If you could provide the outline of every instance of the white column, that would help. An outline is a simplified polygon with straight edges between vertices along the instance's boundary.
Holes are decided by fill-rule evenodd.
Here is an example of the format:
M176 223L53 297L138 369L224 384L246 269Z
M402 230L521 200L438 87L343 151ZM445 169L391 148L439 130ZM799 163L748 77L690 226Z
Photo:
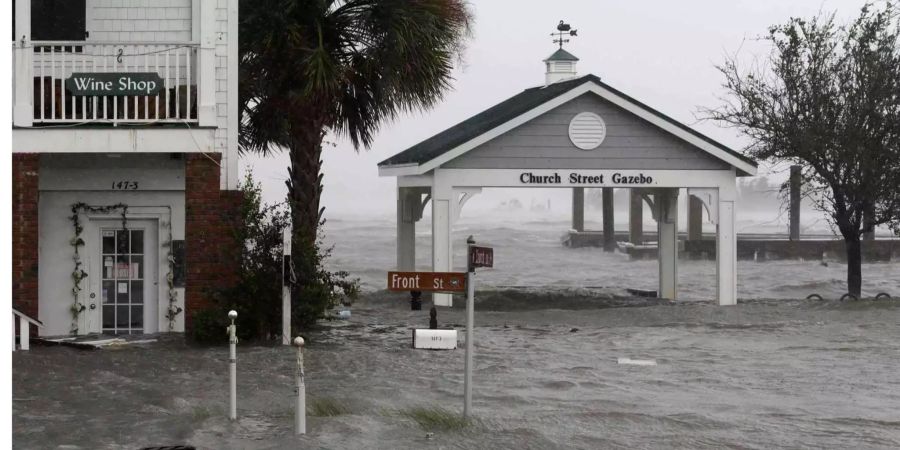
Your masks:
M677 200L679 191L676 187L662 190L655 195L654 205L657 209L658 243L659 285L658 293L659 297L673 300L677 299L677 265L678 261L677 234L678 213Z
M433 272L452 272L452 242L453 202L457 200L453 199L453 189L448 183L438 183L438 176L436 173L434 184L432 188L432 246ZM434 293L433 297L435 306L452 306L452 294Z
M397 270L402 271L415 271L415 233L417 214L419 208L420 194L409 189L398 186L397 197Z
M200 0L200 47L198 51L198 60L197 65L198 73L197 77L198 101L198 118L199 126L216 126L216 111L215 92L216 86L215 73L216 19L217 15L216 10L217 4L216 0Z
M31 0L14 0L16 9L15 22L15 38L13 43L15 56L14 87L15 101L13 113L14 126L25 127L32 126L34 113L33 108L33 97L32 93L33 83L33 50L31 42Z
M228 191L238 189L239 181L239 151L238 136L240 117L238 91L239 66L238 61L239 56L238 45L238 13L239 9L238 0L228 0L227 51L227 114L227 146L225 171L223 175L225 187Z
M716 247L717 255L717 285L719 305L733 305L737 304L736 283L736 256L735 209L735 202L729 191L733 191L735 187L731 186L729 190L720 188L718 206L717 243Z

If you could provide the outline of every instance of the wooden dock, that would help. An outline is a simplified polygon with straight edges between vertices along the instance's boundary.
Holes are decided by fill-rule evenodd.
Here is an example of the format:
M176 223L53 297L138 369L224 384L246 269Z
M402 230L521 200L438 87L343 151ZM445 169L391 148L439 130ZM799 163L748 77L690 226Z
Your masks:
M739 233L737 239L737 259L758 261L791 259L812 260L846 260L844 241L839 237L825 234L804 236L798 241L791 241L786 234ZM861 241L863 262L879 262L900 261L900 239L882 236L874 240ZM714 260L716 255L716 242L714 233L704 233L701 240L687 240L687 233L679 233L679 249L680 257L686 259L707 259ZM617 245L620 252L628 254L634 259L655 259L657 255L656 233L645 231L643 235L644 241L639 244L630 244L628 232L616 232ZM571 248L603 246L603 231L577 231L571 230L561 237L563 245Z

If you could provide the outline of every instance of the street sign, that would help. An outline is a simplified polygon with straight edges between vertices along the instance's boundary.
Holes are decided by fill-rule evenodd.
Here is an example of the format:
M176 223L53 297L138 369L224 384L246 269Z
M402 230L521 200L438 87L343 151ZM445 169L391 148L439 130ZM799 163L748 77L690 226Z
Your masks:
M466 273L460 272L392 272L388 272L387 284L390 291L418 291L441 292L465 292L466 288Z
M469 247L469 267L472 268L484 267L493 268L493 248L485 247L479 247L474 245Z

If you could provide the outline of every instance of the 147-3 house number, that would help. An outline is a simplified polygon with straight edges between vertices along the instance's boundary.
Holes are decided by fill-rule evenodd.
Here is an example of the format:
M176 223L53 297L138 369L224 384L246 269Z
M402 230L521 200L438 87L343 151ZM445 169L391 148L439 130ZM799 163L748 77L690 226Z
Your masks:
M138 190L138 182L131 180L121 180L119 181L113 181L111 189L114 190Z

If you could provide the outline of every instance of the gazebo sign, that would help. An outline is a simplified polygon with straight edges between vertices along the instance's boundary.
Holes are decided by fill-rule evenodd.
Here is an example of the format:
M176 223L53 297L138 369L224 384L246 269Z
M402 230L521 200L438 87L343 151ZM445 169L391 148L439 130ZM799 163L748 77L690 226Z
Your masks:
M157 94L164 88L164 80L155 72L130 72L82 73L74 72L65 82L66 88L73 96L152 96Z

